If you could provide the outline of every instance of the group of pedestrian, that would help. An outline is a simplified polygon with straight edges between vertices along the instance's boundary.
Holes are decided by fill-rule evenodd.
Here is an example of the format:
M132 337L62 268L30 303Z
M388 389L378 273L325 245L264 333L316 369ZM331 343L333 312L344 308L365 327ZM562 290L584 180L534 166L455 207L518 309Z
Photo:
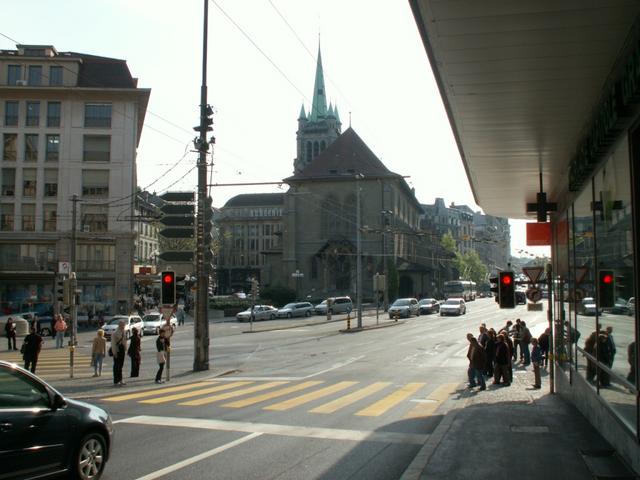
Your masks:
M519 364L524 367L533 365L534 379L533 388L537 389L541 388L541 376L540 369L548 365L549 341L550 330L548 329L538 338L533 338L526 322L516 319L515 324L509 320L504 327L497 332L492 328L487 328L485 323L479 326L479 334L477 338L471 333L466 334L469 345L467 355L469 362L468 374L469 388L479 386L481 390L486 390L486 383L485 378L493 378L493 384L509 386L513 379L513 364Z
M611 369L613 365L614 359L617 351L615 341L613 335L613 329L610 325L603 330L597 331L593 331L585 341L584 346L584 351L594 358L598 358L600 362ZM594 382L597 376L600 387L608 387L610 384L610 374L605 370L596 366L596 362L589 357L587 357L586 379L590 382Z
M130 374L131 378L139 377L142 357L142 348L140 332L134 326L128 336L125 327L125 321L120 321L117 329L111 334L111 342L108 349L103 329L99 329L92 345L92 364L94 368L94 377L101 376L104 356L108 353L113 359L113 385L118 386L126 385L123 379L123 370L126 356L129 356L131 367ZM170 340L173 333L173 327L168 318L166 323L159 331L156 343L158 369L155 378L155 383L163 383L162 376L167 360L167 355L170 350Z

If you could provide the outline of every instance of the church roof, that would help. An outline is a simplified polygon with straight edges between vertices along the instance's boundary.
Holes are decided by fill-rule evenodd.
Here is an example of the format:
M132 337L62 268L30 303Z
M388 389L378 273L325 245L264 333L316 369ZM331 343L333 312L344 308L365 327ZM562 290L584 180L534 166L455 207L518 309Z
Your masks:
M250 194L241 194L233 197L227 201L224 207L236 207L255 206L278 205L284 205L284 193L252 193Z
M379 178L384 177L394 177L401 178L401 176L388 170L351 127L344 132L307 166L301 171L284 180L291 181L311 179L331 179L337 177L346 177L359 173L367 177Z
M309 118L310 121L314 122L327 116L327 101L325 88L323 71L320 48L318 46L318 51L316 71L314 86L314 92L311 111Z

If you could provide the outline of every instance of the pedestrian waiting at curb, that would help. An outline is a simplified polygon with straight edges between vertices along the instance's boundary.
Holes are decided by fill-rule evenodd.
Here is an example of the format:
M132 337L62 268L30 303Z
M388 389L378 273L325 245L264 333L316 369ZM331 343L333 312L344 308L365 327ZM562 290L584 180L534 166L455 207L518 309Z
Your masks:
M25 338L21 350L22 355L23 353L24 364L24 368L34 373L36 372L36 367L39 355L42 347L43 341L42 337L38 334L35 326L31 326L30 332Z
M497 336L497 341L495 347L495 355L494 378L493 384L500 384L502 379L502 385L509 386L511 382L510 369L511 359L509 347L505 340L506 333L504 331Z
M156 340L157 360L159 367L155 379L155 383L159 384L163 383L162 375L166 361L166 353L167 345L165 337L165 330L161 329L158 336Z
M127 347L127 340L125 332L125 323L122 319L118 325L118 327L111 336L111 342L110 355L112 355L114 360L113 371L113 380L114 386L121 386L126 384L122 379L122 373Z
M486 390L486 384L484 378L483 371L485 366L486 358L484 350L480 345L475 337L471 333L467 333L467 338L470 345L467 353L467 357L469 360L468 377L469 381L469 388L473 388L477 386L477 381L480 385L480 390Z
M524 366L528 366L531 363L529 346L531 342L532 338L531 332L526 325L526 322L522 321L521 324L521 331L520 346L522 354L522 362Z
M133 327L131 331L132 335L130 339L129 347L127 353L130 358L131 362L131 366L130 377L139 377L139 372L141 360L141 341L138 330L137 328Z
M56 348L64 348L64 336L67 329L67 324L61 314L58 314L54 325L56 345Z
M531 362L533 366L534 374L534 383L533 388L537 389L541 389L541 379L540 368L543 360L540 347L537 338L532 338L531 342L532 346L531 357Z
M16 325L13 321L12 317L9 317L5 325L5 332L8 342L8 350L17 350L16 343Z
M96 336L93 340L92 349L92 364L94 368L94 377L101 376L104 358L106 354L106 349L107 347L106 340L104 337L104 330L100 329L97 332Z
M544 332L538 337L538 344L540 348L541 354L543 358L543 367L545 368L548 366L549 352L550 328L546 328Z
M512 351L514 363L518 361L518 360L522 360L523 356L520 344L521 336L521 323L520 319L516 319L516 321L511 330L510 334L512 338L513 347ZM520 352L517 351L520 347Z

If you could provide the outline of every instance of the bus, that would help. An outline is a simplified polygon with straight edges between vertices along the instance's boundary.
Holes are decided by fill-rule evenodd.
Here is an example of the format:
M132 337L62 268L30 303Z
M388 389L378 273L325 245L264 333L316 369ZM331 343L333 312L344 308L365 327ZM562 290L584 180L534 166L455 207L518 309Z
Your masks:
M467 301L474 301L476 298L476 283L472 281L460 280L455 280L453 281L448 281L444 282L444 293L445 299L454 298L461 298Z

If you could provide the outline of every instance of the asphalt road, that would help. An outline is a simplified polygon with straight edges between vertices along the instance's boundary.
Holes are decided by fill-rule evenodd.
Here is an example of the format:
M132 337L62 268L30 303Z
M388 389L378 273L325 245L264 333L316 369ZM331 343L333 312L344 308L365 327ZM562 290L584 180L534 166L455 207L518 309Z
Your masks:
M147 384L139 388L102 390L92 401L108 409L116 423L117 435L112 457L105 472L104 479L312 479L398 479L441 419L439 406L464 380L466 372L466 332L476 333L480 322L497 328L518 317L528 321L534 332L545 329L546 312L527 312L523 306L511 311L499 310L491 298L470 302L467 314L461 317L419 316L388 327L341 334L342 322L247 333L248 325L229 322L212 324L211 360L217 371L232 371L223 377L190 379L185 378L159 386ZM192 360L190 329L186 326L175 333L173 348L176 370ZM254 330L291 325L292 320L255 323ZM364 324L376 324L370 317Z

